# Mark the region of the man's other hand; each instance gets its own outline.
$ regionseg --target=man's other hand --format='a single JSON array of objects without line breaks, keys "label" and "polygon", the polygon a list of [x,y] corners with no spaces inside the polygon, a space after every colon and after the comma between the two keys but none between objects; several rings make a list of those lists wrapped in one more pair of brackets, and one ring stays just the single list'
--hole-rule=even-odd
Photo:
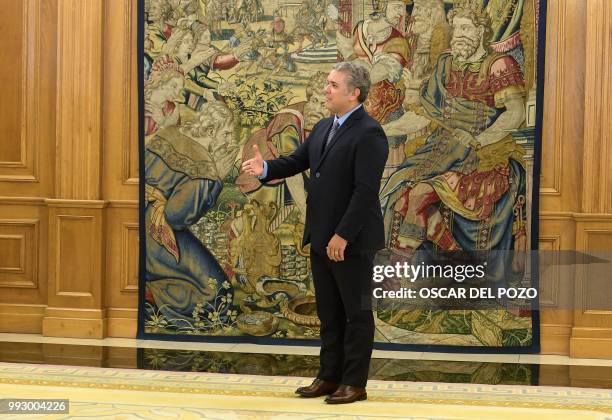
[{"label": "man's other hand", "polygon": [[252,147],[254,154],[253,158],[243,162],[242,167],[242,171],[247,174],[258,177],[262,175],[264,166],[263,165],[264,161],[260,152],[257,145],[253,145]]},{"label": "man's other hand", "polygon": [[348,242],[337,234],[334,235],[329,242],[326,248],[327,254],[329,259],[336,262],[344,261],[344,253]]}]

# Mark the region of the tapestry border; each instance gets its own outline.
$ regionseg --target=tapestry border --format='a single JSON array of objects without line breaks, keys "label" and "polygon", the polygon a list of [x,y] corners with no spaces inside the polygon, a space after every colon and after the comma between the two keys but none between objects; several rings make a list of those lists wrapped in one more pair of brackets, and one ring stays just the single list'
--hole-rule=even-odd
[{"label": "tapestry border", "polygon": [[[138,18],[137,26],[138,100],[139,180],[139,237],[140,241],[139,258],[139,286],[144,282],[146,258],[145,206],[144,163],[144,0],[137,0]],[[540,352],[540,314],[538,297],[532,304],[536,309],[532,309],[532,330],[533,342],[532,346],[496,347],[474,346],[455,346],[420,344],[386,343],[374,342],[374,348],[380,350],[437,352],[448,353],[509,354],[532,354]],[[223,343],[246,343],[266,345],[320,346],[320,340],[275,338],[248,336],[199,336],[180,334],[173,335],[148,333],[144,332],[144,309],[145,295],[143,286],[138,288],[138,298],[137,339],[172,341]],[[541,164],[541,152],[544,98],[545,51],[547,4],[546,0],[534,0],[539,4],[538,19],[536,69],[537,67],[536,114],[533,174],[540,174]],[[539,224],[535,222],[539,213],[539,197],[540,177],[534,175],[531,202],[531,250],[538,250]],[[538,272],[537,259],[531,259],[532,286],[538,288],[539,284]]]}]

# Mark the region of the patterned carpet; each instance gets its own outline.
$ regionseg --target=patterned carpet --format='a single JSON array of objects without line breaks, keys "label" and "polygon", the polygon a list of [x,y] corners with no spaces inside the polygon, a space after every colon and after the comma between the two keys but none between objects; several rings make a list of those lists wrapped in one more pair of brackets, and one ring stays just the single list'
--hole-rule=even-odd
[{"label": "patterned carpet", "polygon": [[[369,381],[368,400],[350,405],[330,406],[323,403],[322,399],[302,399],[294,395],[295,388],[311,381],[305,378],[160,371],[0,363],[0,398],[66,398],[70,400],[70,414],[47,415],[43,418],[150,419],[164,419],[173,418],[274,419],[381,418],[447,419],[517,419],[605,419],[612,415],[612,390],[572,388],[522,386]],[[2,419],[24,419],[23,415],[4,415]]]}]

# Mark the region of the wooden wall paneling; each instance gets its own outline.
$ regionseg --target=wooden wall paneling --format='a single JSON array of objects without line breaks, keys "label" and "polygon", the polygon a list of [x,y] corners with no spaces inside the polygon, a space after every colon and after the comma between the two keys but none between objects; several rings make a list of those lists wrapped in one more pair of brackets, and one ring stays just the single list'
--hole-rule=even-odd
[{"label": "wooden wall paneling", "polygon": [[[25,116],[23,110],[25,104],[24,95],[26,91],[25,87],[26,83],[25,70],[27,66],[27,60],[28,36],[24,34],[27,27],[27,9],[22,2],[14,2],[2,0],[0,4],[3,8],[3,12],[0,16],[0,22],[4,35],[12,41],[5,44],[0,54],[0,58],[4,62],[12,62],[13,66],[4,66],[0,73],[0,80],[3,86],[3,99],[0,103],[0,113],[3,125],[3,137],[9,141],[0,141],[0,168],[2,168],[2,179],[6,180],[12,177],[19,177],[32,180],[32,162],[27,159],[31,154],[31,144],[24,144],[25,139],[22,135],[21,124]],[[20,176],[14,173],[16,168],[20,169]],[[12,175],[7,172],[13,168]]]},{"label": "wooden wall paneling", "polygon": [[[47,263],[48,215],[43,198],[53,193],[54,180],[55,134],[55,115],[48,111],[54,109],[56,94],[57,0],[1,0],[0,22],[5,41],[0,52],[0,62],[6,64],[0,68],[0,84],[3,88],[0,109],[0,216],[3,222],[4,235],[20,237],[18,270],[0,269],[0,332],[40,333],[47,300]],[[7,248],[16,245],[15,241],[5,240],[0,246]],[[5,256],[4,264],[11,265],[10,256]]]},{"label": "wooden wall paneling", "polygon": [[117,0],[106,3],[104,39],[104,83],[103,106],[104,148],[103,179],[103,195],[110,205],[107,209],[107,247],[105,288],[107,313],[107,334],[113,337],[134,337],[136,333],[138,286],[138,184],[139,180],[138,167],[139,153],[138,144],[138,90],[137,67],[137,11],[136,2],[132,0]]},{"label": "wooden wall paneling", "polygon": [[582,155],[584,78],[585,37],[584,32],[586,5],[582,0],[559,0],[548,4],[547,10],[546,57],[544,101],[544,112],[542,140],[540,192],[540,213],[580,211],[581,183],[581,165],[577,164],[576,157]]},{"label": "wooden wall paneling", "polygon": [[[42,333],[42,322],[45,312],[46,304],[34,304],[0,303],[0,332],[36,334]],[[12,290],[6,290],[2,289],[2,293],[7,297],[12,296],[15,292]]]},{"label": "wooden wall paneling", "polygon": [[0,219],[0,248],[2,251],[0,254],[0,287],[15,288],[29,288],[34,289],[38,288],[38,256],[39,234],[39,219],[14,219]]},{"label": "wooden wall paneling", "polygon": [[101,200],[102,169],[102,117],[104,0],[63,0],[58,3],[57,95],[56,114],[56,188],[54,198],[46,200],[49,210],[49,277],[48,302],[42,327],[43,335],[76,337],[103,338],[106,334],[105,311],[103,305],[103,285],[105,265],[104,207],[106,203]]},{"label": "wooden wall paneling", "polygon": [[42,199],[34,200],[5,198],[0,198],[0,252],[0,332],[40,333],[43,314],[47,299],[47,265],[46,250],[48,234],[47,229],[47,210]]},{"label": "wooden wall paneling", "polygon": [[580,216],[577,226],[577,250],[607,259],[608,263],[599,263],[577,265],[575,303],[576,309],[570,344],[570,356],[575,357],[604,358],[612,358],[612,290],[610,286],[610,273],[612,266],[610,257],[612,253],[612,215],[599,215],[594,214]]},{"label": "wooden wall paneling", "polygon": [[56,113],[57,129],[56,198],[79,200],[97,200],[101,198],[102,127],[101,127],[102,64],[103,0],[61,0],[58,9],[58,55],[57,100]]},{"label": "wooden wall paneling", "polygon": [[114,337],[134,337],[136,333],[138,290],[139,242],[139,229],[137,207],[137,203],[127,202],[121,203],[113,201],[107,210],[107,247],[105,293],[105,305],[107,309],[107,327],[108,335]]},{"label": "wooden wall paneling", "polygon": [[[577,226],[576,249],[583,252],[602,256],[609,261],[612,250],[612,171],[610,164],[612,149],[611,122],[612,84],[609,78],[609,72],[612,61],[612,4],[607,0],[588,0],[587,5],[586,38],[586,48],[589,53],[585,61],[586,71],[585,84],[586,96],[584,122],[585,127],[583,163],[585,174],[582,191],[582,213],[575,215]],[[570,355],[574,357],[591,357],[612,358],[612,292],[609,285],[610,277],[610,264],[595,264],[577,265],[576,282],[576,310],[570,343]]]},{"label": "wooden wall paneling", "polygon": [[106,336],[105,312],[103,305],[104,251],[105,238],[103,229],[104,223],[104,201],[47,200],[49,211],[49,242],[48,246],[49,272],[48,304],[43,322],[43,335],[71,337],[102,338]]},{"label": "wooden wall paneling", "polygon": [[[586,4],[582,1],[572,0],[558,0],[547,5],[546,55],[543,128],[541,162],[539,223],[540,237],[540,249],[549,252],[575,249],[575,223],[572,213],[580,211],[582,165],[576,164],[576,156],[582,156],[582,142],[584,118],[584,77]],[[569,339],[573,322],[573,314],[567,301],[574,292],[566,287],[573,283],[572,273],[566,268],[559,267],[555,273],[547,273],[541,281],[544,292],[540,321],[541,333],[541,352],[547,354],[569,354]]]},{"label": "wooden wall paneling", "polygon": [[586,59],[586,78],[585,82],[586,96],[584,122],[585,129],[584,140],[584,154],[582,163],[584,167],[584,184],[582,198],[582,212],[600,214],[605,213],[612,214],[612,142],[612,120],[612,82],[610,78],[610,70],[612,66],[612,3],[608,0],[589,0],[586,30],[586,50],[590,51]]},{"label": "wooden wall paneling", "polygon": [[563,61],[564,51],[559,31],[562,30],[566,18],[561,8],[562,2],[558,2],[556,5],[547,7],[547,25],[545,47],[545,58],[546,64],[544,78],[544,103],[542,131],[540,190],[540,205],[541,211],[545,206],[544,196],[557,196],[561,194],[561,166],[562,146],[561,142],[557,141],[561,108],[557,102],[558,97],[562,95],[563,85],[559,76]]},{"label": "wooden wall paneling", "polygon": [[53,114],[44,110],[51,108],[56,95],[53,86],[55,82],[55,59],[56,39],[54,33],[56,22],[56,1],[22,0],[0,0],[0,27],[2,27],[5,41],[0,52],[0,62],[5,63],[0,70],[0,83],[3,97],[0,103],[0,126],[2,130],[0,140],[0,196],[42,197],[51,192],[53,187],[53,147],[54,121]]},{"label": "wooden wall paneling", "polygon": [[540,231],[539,248],[542,265],[540,274],[541,336],[541,352],[545,354],[569,354],[569,340],[573,323],[573,314],[572,307],[574,292],[573,288],[574,276],[573,266],[558,265],[560,258],[559,252],[575,249],[575,224],[571,212],[563,215],[540,215]]},{"label": "wooden wall paneling", "polygon": [[137,13],[136,2],[132,0],[116,0],[106,3],[104,38],[104,90],[103,99],[104,155],[104,197],[113,200],[138,200],[138,89],[137,66]]}]

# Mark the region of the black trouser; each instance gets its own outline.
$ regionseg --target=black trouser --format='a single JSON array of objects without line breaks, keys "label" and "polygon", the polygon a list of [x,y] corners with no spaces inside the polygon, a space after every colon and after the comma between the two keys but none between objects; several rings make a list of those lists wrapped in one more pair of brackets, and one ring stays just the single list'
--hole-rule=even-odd
[{"label": "black trouser", "polygon": [[367,380],[374,335],[374,322],[371,307],[371,287],[374,251],[348,256],[341,262],[333,262],[326,257],[311,250],[311,263],[315,289],[317,311],[321,324],[320,337],[321,335],[320,368],[318,377],[324,380],[354,386],[365,387]]}]

